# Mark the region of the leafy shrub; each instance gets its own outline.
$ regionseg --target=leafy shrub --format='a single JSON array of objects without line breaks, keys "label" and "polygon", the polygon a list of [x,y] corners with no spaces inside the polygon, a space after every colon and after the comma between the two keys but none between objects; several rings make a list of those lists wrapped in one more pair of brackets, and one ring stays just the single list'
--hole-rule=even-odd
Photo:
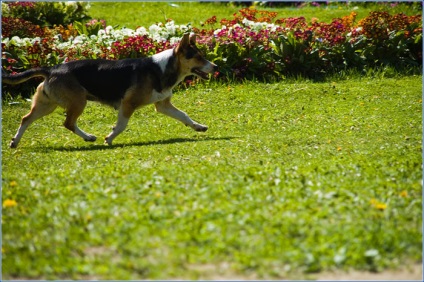
[{"label": "leafy shrub", "polygon": [[361,35],[367,39],[363,41],[363,53],[367,65],[373,66],[388,65],[403,66],[401,67],[412,66],[420,66],[422,62],[422,49],[418,46],[422,46],[422,19],[421,15],[409,17],[403,14],[391,15],[386,12],[371,12],[369,16],[359,21],[358,26],[361,30],[360,37]]},{"label": "leafy shrub", "polygon": [[70,1],[68,2],[18,2],[2,3],[2,8],[3,16],[23,19],[31,22],[36,25],[44,26],[63,25],[67,25],[77,21],[83,21],[89,18],[87,14],[87,9],[90,5],[86,2],[80,2]]},{"label": "leafy shrub", "polygon": [[93,19],[91,20],[85,24],[81,22],[76,21],[73,26],[78,33],[78,34],[93,35],[97,35],[100,30],[106,28],[106,20],[101,20]]},{"label": "leafy shrub", "polygon": [[[330,23],[317,22],[314,18],[311,23],[307,23],[304,17],[276,19],[274,14],[259,13],[270,20],[275,19],[274,24],[252,21],[247,19],[257,20],[259,11],[253,9],[241,9],[240,14],[235,14],[232,20],[223,19],[220,24],[233,24],[233,26],[215,30],[212,37],[217,40],[214,46],[209,46],[209,50],[214,50],[208,54],[218,65],[225,64],[224,75],[231,75],[230,67],[234,77],[249,78],[253,75],[259,79],[258,73],[262,74],[262,78],[268,79],[270,72],[277,77],[295,75],[301,75],[314,78],[318,78],[324,75],[349,68],[354,68],[362,70],[367,67],[377,67],[387,65],[403,68],[421,66],[422,56],[421,50],[422,38],[421,15],[411,16],[400,14],[392,16],[387,13],[373,12],[368,16],[355,25],[357,14],[353,12],[349,15],[342,18],[336,18]],[[259,54],[259,60],[263,62],[260,69],[255,68],[250,65],[255,54]],[[376,25],[381,24],[382,18],[384,23],[384,32],[372,28]],[[212,17],[204,23],[215,26],[216,18]],[[256,43],[254,48],[245,53],[252,41]],[[200,32],[210,37],[211,33]],[[240,58],[248,58],[248,60],[240,60]],[[262,54],[262,49],[268,52]],[[216,54],[222,54],[222,58]]]},{"label": "leafy shrub", "polygon": [[[192,31],[198,33],[198,45],[208,59],[220,66],[219,72],[213,76],[217,79],[236,80],[250,79],[269,80],[280,79],[289,76],[302,76],[318,79],[328,74],[353,68],[364,72],[368,68],[390,66],[398,68],[418,67],[422,65],[422,32],[421,15],[409,16],[402,14],[391,15],[386,12],[373,12],[356,24],[356,12],[341,18],[336,18],[330,23],[319,22],[315,19],[308,23],[304,17],[290,18],[277,18],[276,13],[245,8],[230,19],[222,19],[219,24],[215,16],[206,20],[203,28],[195,28],[188,25],[175,25],[173,21],[155,24],[147,28],[141,27],[134,30],[126,28],[114,29],[103,21],[93,20],[85,24],[79,22],[69,25],[42,29],[36,26],[28,29],[31,38],[22,38],[18,36],[4,37],[2,43],[3,71],[18,72],[37,66],[48,66],[69,61],[90,58],[120,59],[129,57],[134,58],[145,57],[175,46],[185,32]],[[6,27],[16,25],[21,19],[15,22],[10,18],[6,18]]]}]

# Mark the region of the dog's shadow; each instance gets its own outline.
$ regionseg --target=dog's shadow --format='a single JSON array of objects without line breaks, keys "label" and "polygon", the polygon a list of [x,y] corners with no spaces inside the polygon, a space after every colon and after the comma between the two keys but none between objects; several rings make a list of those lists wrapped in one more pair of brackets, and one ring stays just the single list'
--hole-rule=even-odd
[{"label": "dog's shadow", "polygon": [[226,140],[230,140],[236,137],[194,137],[192,138],[173,138],[161,140],[148,141],[140,142],[133,142],[129,143],[108,145],[104,144],[100,145],[101,144],[92,144],[83,146],[69,147],[41,147],[37,149],[45,151],[62,151],[66,152],[81,151],[111,150],[112,149],[128,147],[137,147],[148,146],[163,145],[179,143],[196,142],[215,141]]}]

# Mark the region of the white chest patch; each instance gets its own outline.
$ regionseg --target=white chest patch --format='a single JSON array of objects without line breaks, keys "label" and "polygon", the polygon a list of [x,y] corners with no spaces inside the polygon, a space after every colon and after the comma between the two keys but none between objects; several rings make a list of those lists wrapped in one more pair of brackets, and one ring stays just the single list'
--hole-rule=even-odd
[{"label": "white chest patch", "polygon": [[157,90],[153,90],[151,95],[150,102],[151,103],[153,103],[164,100],[165,99],[172,96],[172,91],[171,89],[167,89],[160,92],[155,91]]},{"label": "white chest patch", "polygon": [[161,69],[162,73],[164,73],[169,60],[173,55],[173,49],[168,49],[152,56],[153,62],[157,64],[158,64]]}]

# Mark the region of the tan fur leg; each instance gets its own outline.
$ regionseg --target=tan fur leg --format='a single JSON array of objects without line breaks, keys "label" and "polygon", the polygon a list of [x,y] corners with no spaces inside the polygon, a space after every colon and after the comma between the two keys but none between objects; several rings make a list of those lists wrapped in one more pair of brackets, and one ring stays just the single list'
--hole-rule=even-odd
[{"label": "tan fur leg", "polygon": [[16,134],[12,140],[10,144],[10,148],[16,148],[18,145],[26,129],[36,120],[53,112],[57,106],[57,104],[49,99],[43,92],[44,83],[41,83],[37,88],[37,90],[33,98],[32,103],[31,111],[27,115],[23,117],[19,128]]},{"label": "tan fur leg", "polygon": [[190,126],[192,128],[196,131],[200,131],[205,132],[208,128],[207,126],[200,124],[194,121],[184,112],[178,109],[171,103],[170,98],[155,103],[156,110],[159,112],[178,120],[185,124],[186,126]]},{"label": "tan fur leg", "polygon": [[86,141],[91,141],[91,142],[96,140],[96,136],[89,134],[88,134],[82,130],[77,126],[77,120],[80,115],[81,115],[85,107],[87,102],[85,98],[80,97],[80,98],[74,100],[69,104],[68,104],[66,112],[67,115],[64,124],[65,127],[76,134],[82,138]]},{"label": "tan fur leg", "polygon": [[105,139],[105,143],[109,144],[107,145],[112,145],[113,140],[121,133],[124,131],[128,124],[128,122],[131,116],[134,112],[135,111],[135,107],[130,103],[130,101],[123,100],[119,109],[118,118],[116,126],[114,127],[112,131]]}]

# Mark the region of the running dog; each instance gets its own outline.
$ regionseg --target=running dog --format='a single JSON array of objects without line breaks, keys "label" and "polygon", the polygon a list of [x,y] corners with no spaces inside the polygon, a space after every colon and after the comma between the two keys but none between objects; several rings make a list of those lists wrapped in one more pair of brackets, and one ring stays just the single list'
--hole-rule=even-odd
[{"label": "running dog", "polygon": [[96,101],[113,107],[118,110],[117,124],[105,139],[105,143],[112,145],[113,140],[125,129],[131,116],[137,108],[150,104],[154,104],[157,112],[162,113],[178,120],[197,131],[205,132],[209,128],[194,121],[185,113],[171,104],[172,89],[187,76],[195,75],[207,80],[210,74],[217,70],[217,66],[204,58],[196,46],[196,34],[185,33],[177,47],[159,53],[147,58],[136,59],[110,60],[87,60],[73,61],[51,67],[44,67],[32,69],[15,75],[2,74],[2,82],[9,84],[18,84],[34,77],[44,77],[44,81],[38,86],[32,101],[31,111],[24,117],[16,134],[10,144],[10,148],[16,148],[28,126],[38,119],[51,113],[59,106],[65,109],[66,113],[65,127],[87,141],[95,141],[96,137],[81,130],[77,125],[77,119],[82,113],[88,101]]}]

